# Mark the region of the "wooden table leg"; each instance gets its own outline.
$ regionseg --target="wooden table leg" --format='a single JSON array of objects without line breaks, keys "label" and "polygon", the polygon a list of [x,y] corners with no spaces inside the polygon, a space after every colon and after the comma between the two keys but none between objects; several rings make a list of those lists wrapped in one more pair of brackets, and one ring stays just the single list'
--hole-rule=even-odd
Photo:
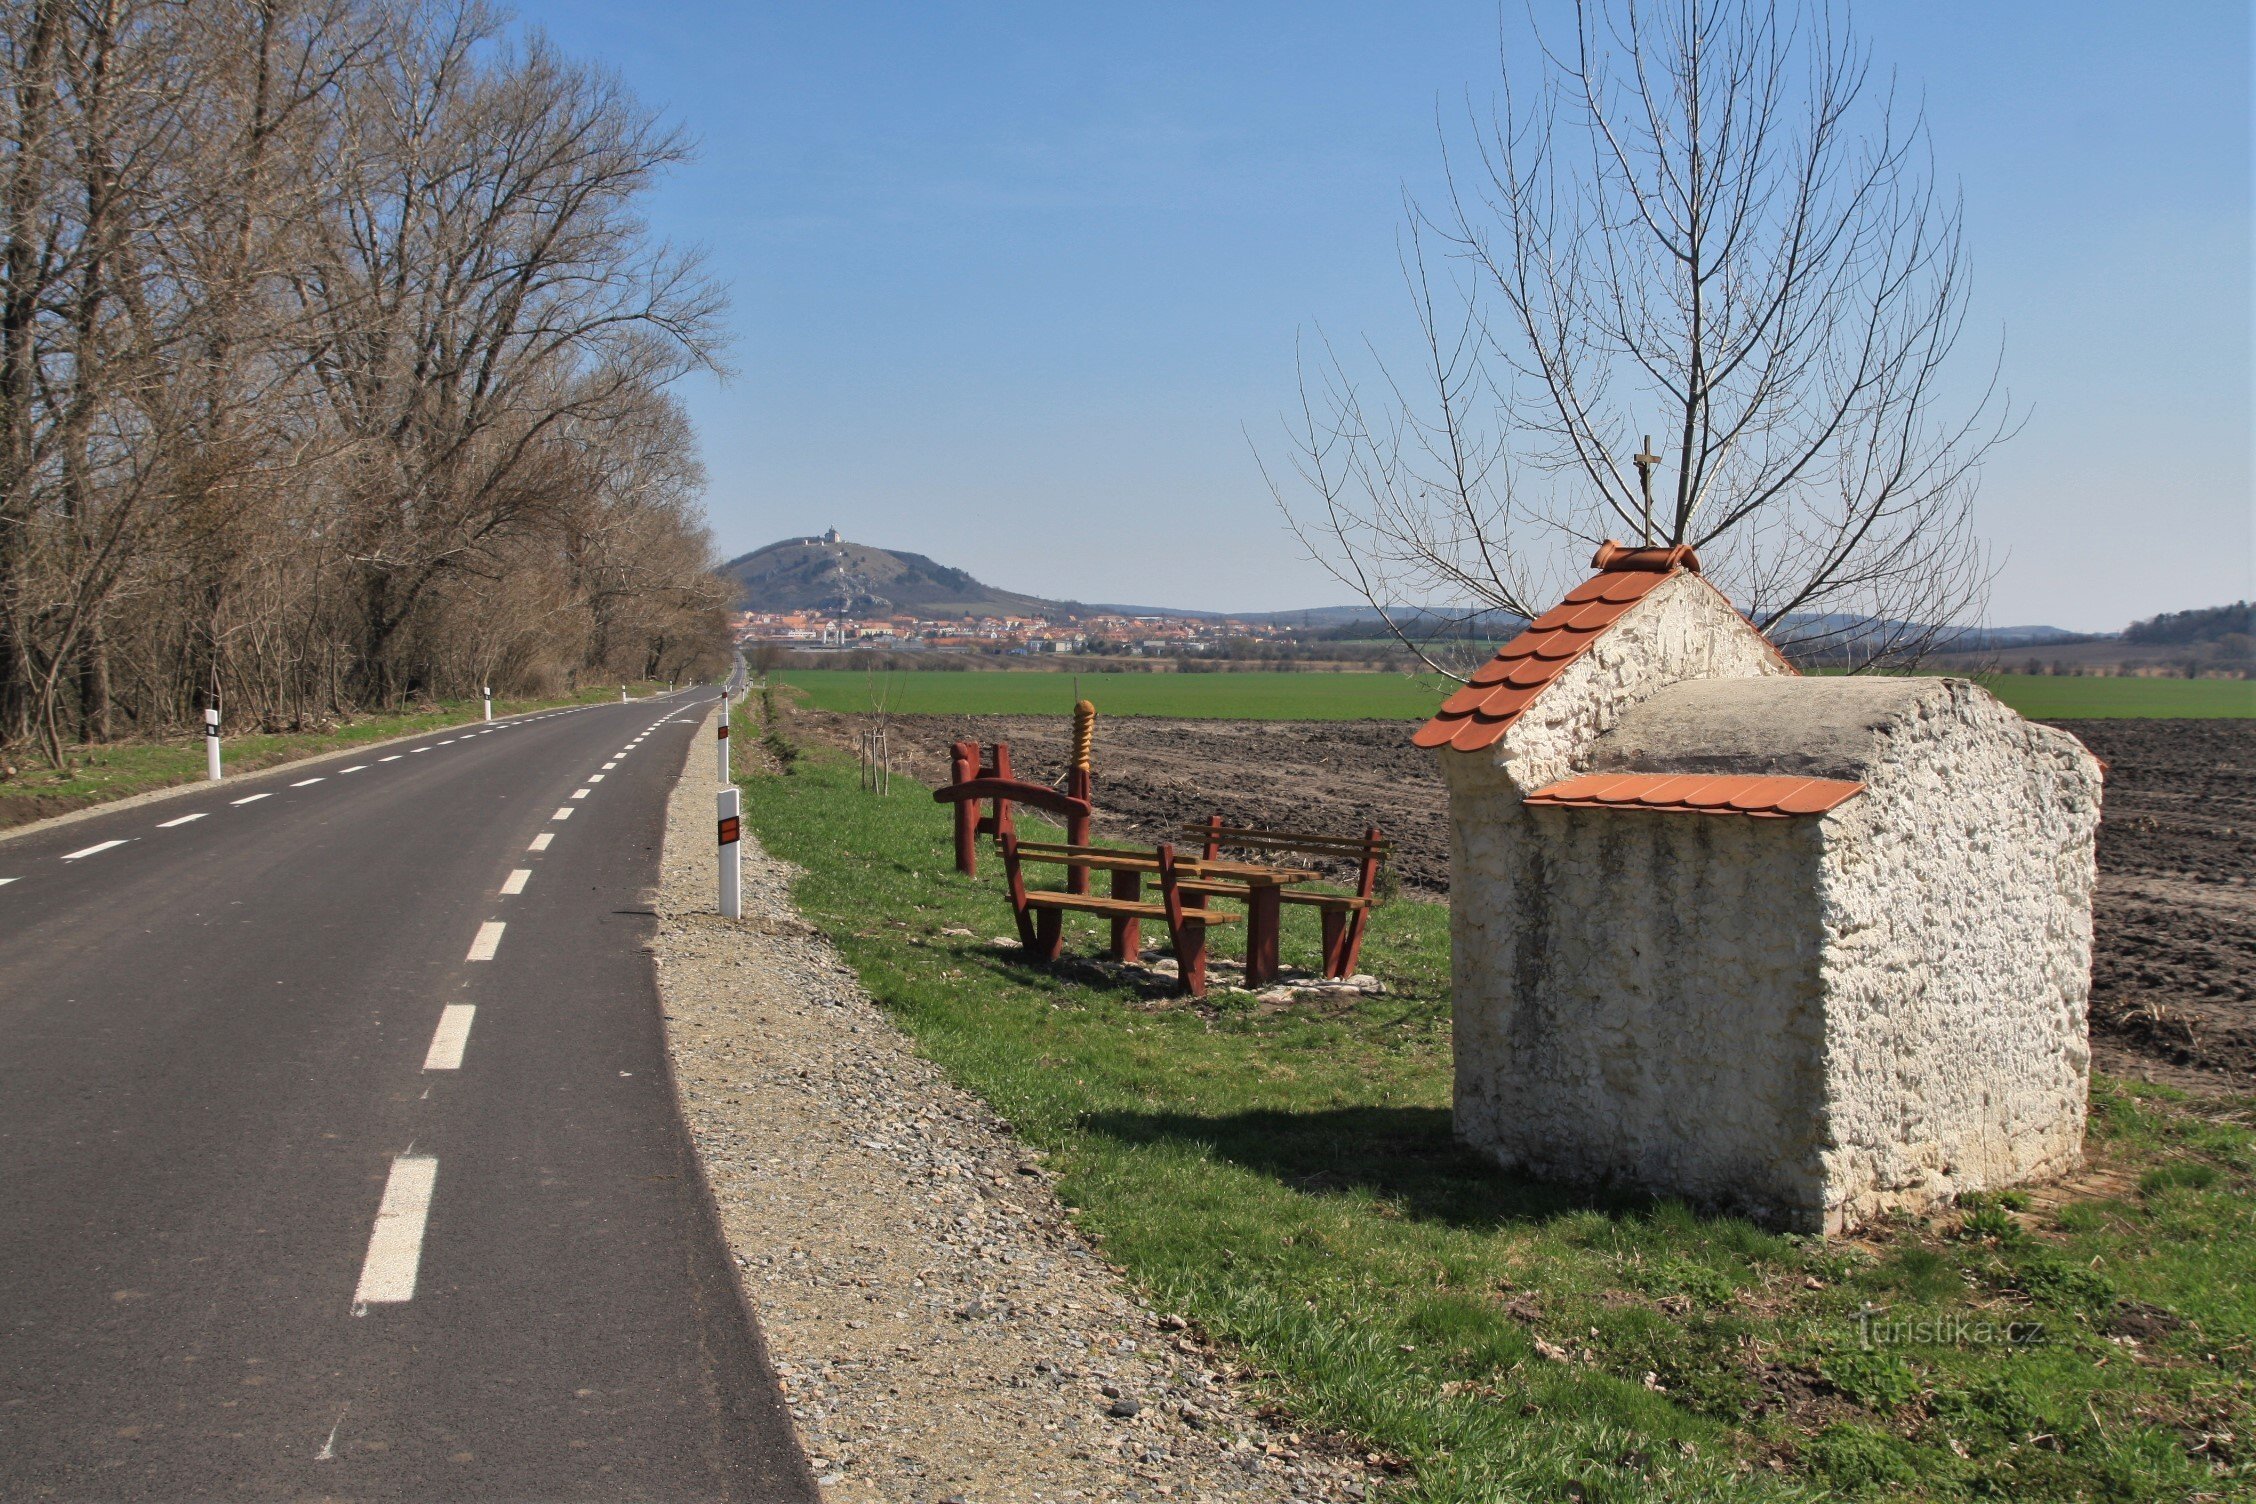
[{"label": "wooden table leg", "polygon": [[1245,980],[1248,987],[1263,985],[1274,979],[1279,969],[1279,933],[1281,926],[1281,888],[1271,885],[1258,885],[1250,888],[1247,903],[1247,930]]},{"label": "wooden table leg", "polygon": [[[1115,961],[1134,962],[1140,958],[1140,919],[1133,917],[1114,917],[1111,922],[1112,928],[1111,956]],[[1118,900],[1136,902],[1141,900],[1141,874],[1134,871],[1115,870],[1111,874],[1111,896]]]}]

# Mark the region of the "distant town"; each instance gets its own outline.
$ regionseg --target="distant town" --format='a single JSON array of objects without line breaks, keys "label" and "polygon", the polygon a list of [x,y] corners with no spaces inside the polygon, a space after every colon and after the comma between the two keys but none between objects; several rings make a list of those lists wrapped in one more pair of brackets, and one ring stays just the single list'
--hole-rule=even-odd
[{"label": "distant town", "polygon": [[1285,643],[1295,641],[1293,629],[1271,623],[1207,617],[1099,614],[1064,623],[1031,616],[999,615],[924,618],[913,615],[851,616],[809,611],[777,612],[744,611],[734,614],[734,632],[739,645],[776,644],[800,651],[859,649],[944,650],[1033,655],[1070,654],[1173,656],[1220,651],[1226,644],[1263,640]]}]

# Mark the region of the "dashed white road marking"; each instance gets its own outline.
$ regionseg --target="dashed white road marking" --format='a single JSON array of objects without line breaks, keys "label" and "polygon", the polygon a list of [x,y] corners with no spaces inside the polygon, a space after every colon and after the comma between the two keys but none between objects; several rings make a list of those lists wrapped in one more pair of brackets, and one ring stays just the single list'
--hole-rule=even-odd
[{"label": "dashed white road marking", "polygon": [[404,1155],[394,1159],[371,1236],[354,1301],[355,1315],[371,1304],[404,1302],[413,1298],[429,1208],[435,1186],[437,1163],[436,1157]]},{"label": "dashed white road marking", "polygon": [[604,776],[601,772],[591,775],[586,775],[590,784],[597,782],[603,781]]},{"label": "dashed white road marking", "polygon": [[204,818],[207,812],[197,812],[166,821],[158,823],[157,828],[173,828]]},{"label": "dashed white road marking", "polygon": [[340,770],[340,775],[354,773],[361,771],[366,770],[369,765],[354,765]]},{"label": "dashed white road marking", "polygon": [[601,765],[606,770],[614,769],[617,765],[617,759],[616,758]]},{"label": "dashed white road marking", "polygon": [[237,807],[243,805],[270,797],[270,793],[258,793],[230,802]]},{"label": "dashed white road marking", "polygon": [[412,749],[410,755],[426,752],[432,749],[429,745]]},{"label": "dashed white road marking", "polygon": [[401,754],[395,754],[379,758],[378,762],[387,762],[401,760]]},{"label": "dashed white road marking", "polygon": [[0,886],[2,886],[16,882],[19,879],[10,877],[0,878]]},{"label": "dashed white road marking", "polygon": [[308,779],[292,783],[289,787],[296,788],[303,788],[325,780],[325,776],[317,776]]},{"label": "dashed white road marking", "polygon": [[502,895],[514,895],[522,893],[531,875],[530,869],[513,869],[499,890]]},{"label": "dashed white road marking", "polygon": [[592,791],[591,789],[584,787],[574,791],[570,798],[577,800],[581,800],[587,798]]},{"label": "dashed white road marking", "polygon": [[125,839],[112,839],[62,856],[59,860],[70,861],[91,856],[127,844]]},{"label": "dashed white road marking", "polygon": [[528,849],[534,851],[547,850],[552,841],[554,833],[544,832],[534,838]]},{"label": "dashed white road marking", "polygon": [[491,961],[494,957],[506,926],[502,921],[487,921],[482,924],[470,948],[466,960],[473,962]]},{"label": "dashed white road marking", "polygon": [[561,807],[554,812],[551,818],[559,821],[569,819],[573,812],[570,807]]},{"label": "dashed white road marking", "polygon": [[423,1064],[423,1070],[454,1070],[460,1068],[476,1009],[474,1005],[457,1005],[445,1006]]}]

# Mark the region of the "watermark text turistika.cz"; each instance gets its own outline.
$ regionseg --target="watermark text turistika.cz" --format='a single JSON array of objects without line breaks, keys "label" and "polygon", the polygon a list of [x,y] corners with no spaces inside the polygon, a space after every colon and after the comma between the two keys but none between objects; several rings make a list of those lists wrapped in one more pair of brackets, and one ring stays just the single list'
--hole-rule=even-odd
[{"label": "watermark text turistika.cz", "polygon": [[2045,1325],[2041,1321],[2001,1321],[1977,1314],[1962,1312],[1923,1315],[1891,1313],[1868,1305],[1856,1314],[1860,1348],[1867,1351],[1898,1347],[1977,1347],[1999,1345],[2027,1348],[2041,1346],[2049,1339]]}]

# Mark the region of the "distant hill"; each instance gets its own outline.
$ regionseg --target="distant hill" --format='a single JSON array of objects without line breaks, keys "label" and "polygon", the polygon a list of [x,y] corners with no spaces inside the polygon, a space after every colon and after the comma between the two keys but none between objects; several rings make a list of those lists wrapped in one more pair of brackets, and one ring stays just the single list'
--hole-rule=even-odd
[{"label": "distant hill", "polygon": [[929,618],[980,615],[1058,616],[1068,614],[1064,604],[1006,591],[984,584],[965,571],[940,564],[922,555],[845,542],[832,533],[818,537],[787,539],[726,562],[718,572],[737,585],[741,609],[771,612],[817,611],[858,616],[910,613]]}]

